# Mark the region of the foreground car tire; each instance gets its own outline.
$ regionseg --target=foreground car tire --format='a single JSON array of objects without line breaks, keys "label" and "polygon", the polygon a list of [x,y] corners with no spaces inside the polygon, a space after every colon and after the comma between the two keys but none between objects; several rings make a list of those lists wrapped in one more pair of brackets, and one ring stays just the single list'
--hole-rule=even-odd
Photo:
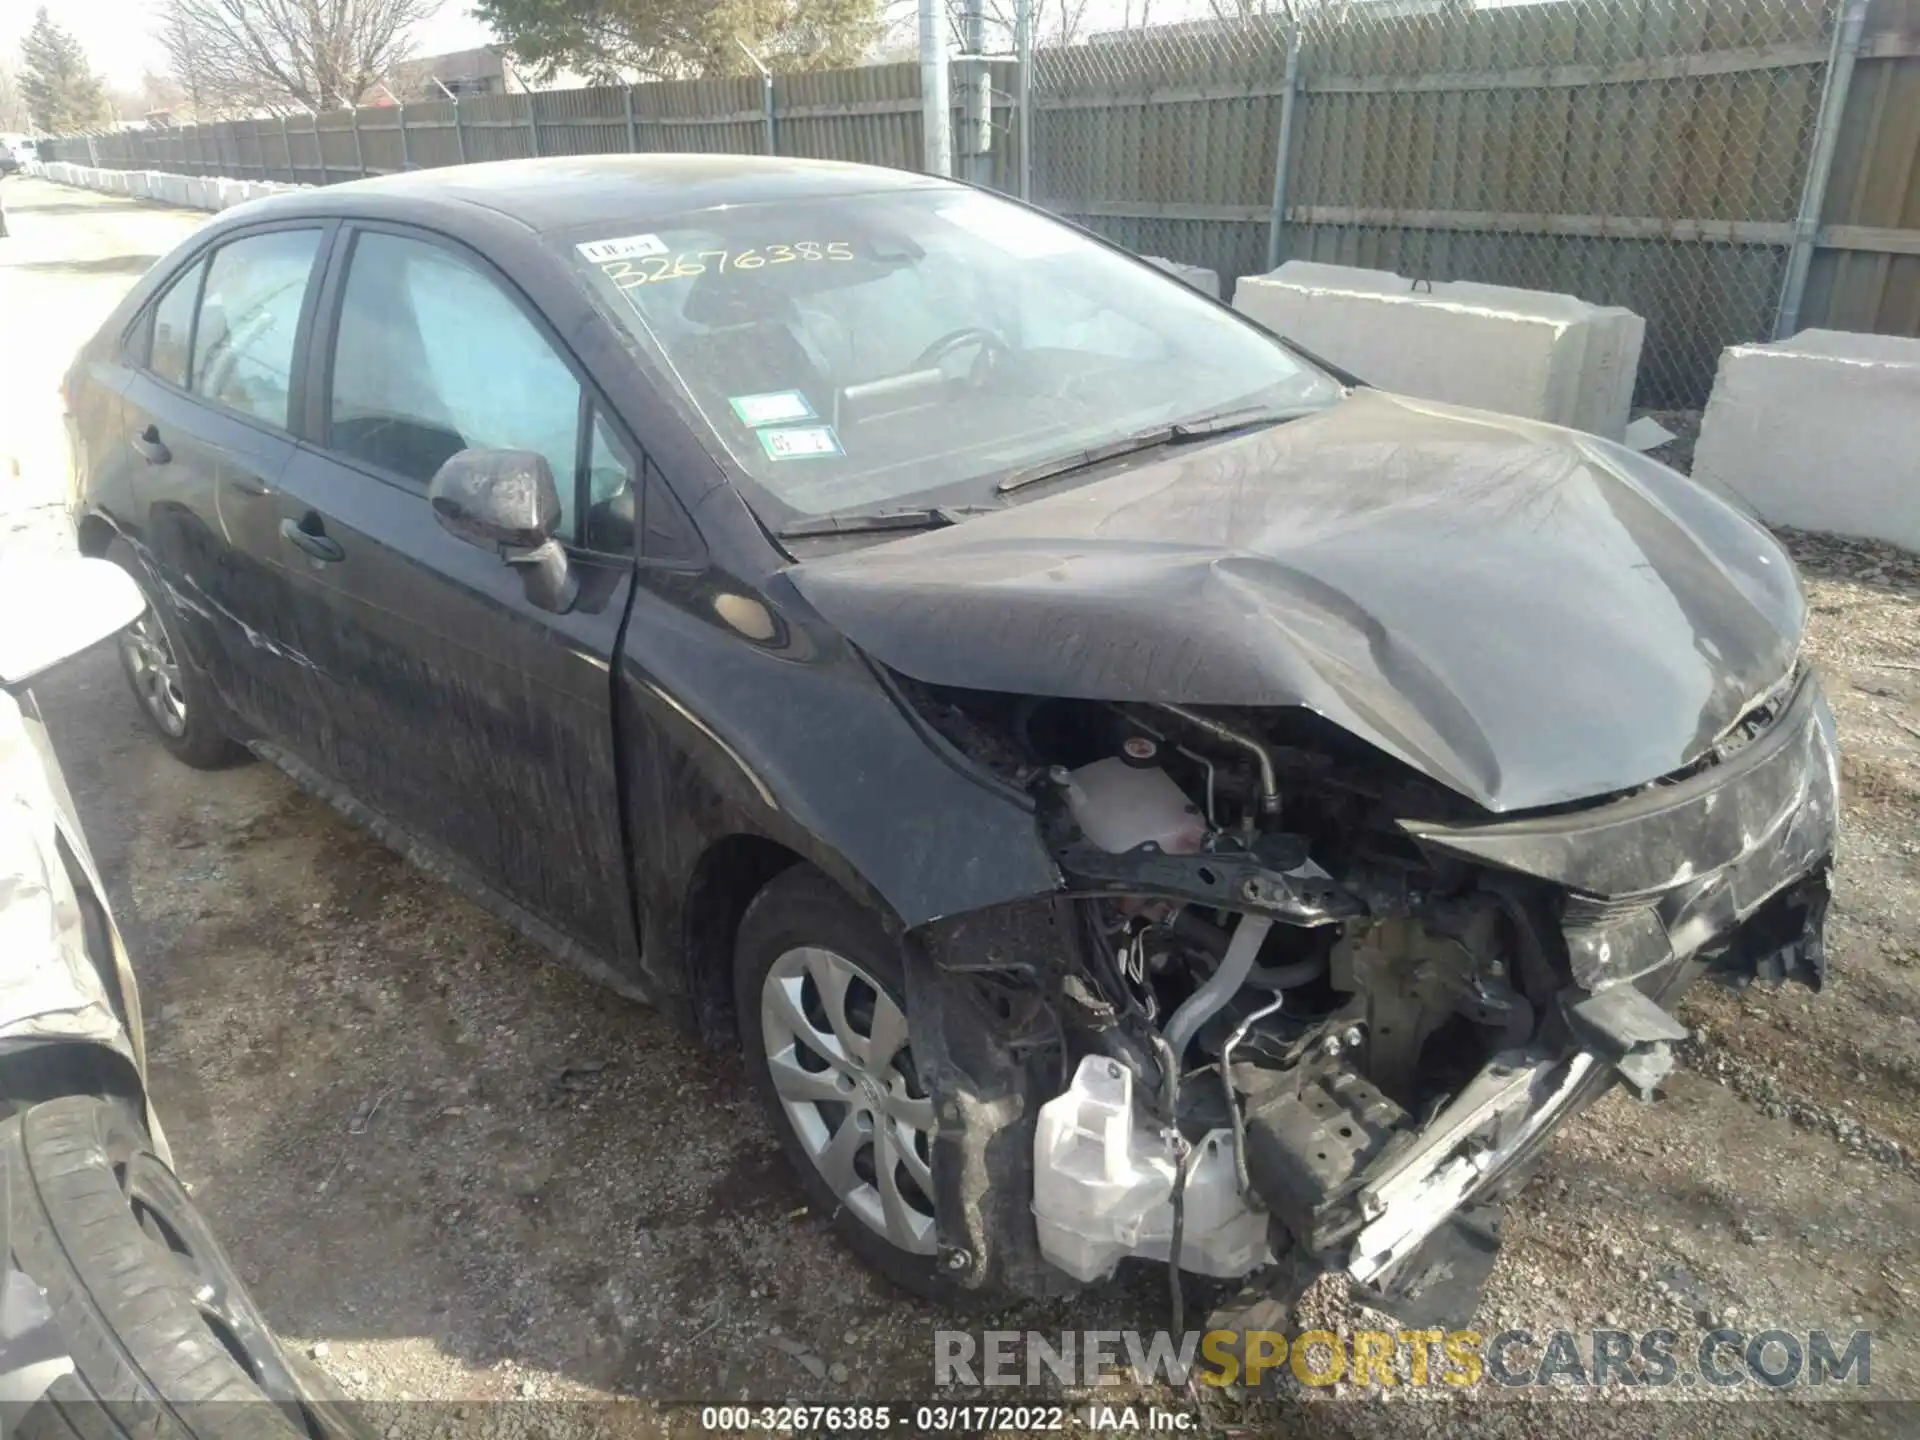
[{"label": "foreground car tire", "polygon": [[122,633],[117,644],[123,669],[141,713],[161,742],[175,757],[194,768],[220,768],[242,759],[246,752],[226,734],[220,722],[220,704],[209,681],[197,668],[182,645],[172,611],[125,540],[117,540],[107,549],[106,558],[121,566],[134,578],[147,602],[147,611]]},{"label": "foreground car tire", "polygon": [[74,1365],[24,1417],[16,1433],[23,1437],[150,1435],[229,1437],[358,1436],[365,1428],[319,1388],[324,1382],[303,1368],[298,1374],[175,1176],[153,1152],[143,1126],[121,1102],[78,1095],[36,1105],[7,1128],[5,1158],[14,1261],[41,1289]]},{"label": "foreground car tire", "polygon": [[930,1175],[935,1107],[915,1068],[908,1043],[902,971],[898,950],[875,918],[822,874],[805,865],[780,874],[751,902],[740,926],[736,951],[735,996],[745,1062],[815,1212],[829,1217],[849,1247],[890,1281],[922,1297],[952,1304],[964,1295],[939,1269]]}]

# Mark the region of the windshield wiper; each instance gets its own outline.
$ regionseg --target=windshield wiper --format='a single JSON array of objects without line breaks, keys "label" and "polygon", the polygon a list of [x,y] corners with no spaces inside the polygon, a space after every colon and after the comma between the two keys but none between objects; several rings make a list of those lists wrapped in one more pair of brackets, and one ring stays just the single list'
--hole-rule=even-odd
[{"label": "windshield wiper", "polygon": [[854,510],[813,516],[795,521],[778,532],[783,537],[811,537],[873,532],[935,528],[953,525],[966,518],[998,508],[987,506],[893,507],[867,511]]},{"label": "windshield wiper", "polygon": [[1165,446],[1218,436],[1235,431],[1279,423],[1313,413],[1318,407],[1279,409],[1248,405],[1182,421],[1160,425],[1008,472],[997,482],[996,491],[1003,493],[1122,457]]}]

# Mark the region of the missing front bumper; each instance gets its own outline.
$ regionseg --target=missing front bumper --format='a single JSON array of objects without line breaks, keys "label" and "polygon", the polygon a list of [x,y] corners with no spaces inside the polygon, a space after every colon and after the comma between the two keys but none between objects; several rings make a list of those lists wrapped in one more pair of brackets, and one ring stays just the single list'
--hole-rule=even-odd
[{"label": "missing front bumper", "polygon": [[[1450,1240],[1447,1227],[1510,1186],[1556,1129],[1620,1078],[1646,1098],[1672,1067],[1671,1046],[1688,1035],[1669,1008],[1710,964],[1768,977],[1819,980],[1829,872],[1824,864],[1781,890],[1728,934],[1640,979],[1594,993],[1571,988],[1562,1000],[1569,1042],[1557,1050],[1519,1049],[1494,1054],[1434,1117],[1414,1131],[1408,1117],[1357,1074],[1339,1066],[1309,1081],[1275,1072],[1265,1089],[1242,1088],[1246,1135],[1244,1183],[1224,1130],[1203,1137],[1189,1165],[1181,1253],[1183,1268],[1214,1276],[1245,1275],[1270,1258],[1264,1236],[1271,1219],[1320,1262],[1342,1270],[1374,1295],[1417,1306],[1431,1303],[1431,1278],[1497,1246],[1497,1229],[1484,1217]],[[1124,1070],[1095,1055],[1083,1061],[1072,1088],[1042,1107],[1035,1156],[1035,1213],[1043,1258],[1082,1282],[1110,1274],[1123,1257],[1165,1260],[1169,1254],[1175,1153],[1170,1136],[1137,1105]]]},{"label": "missing front bumper", "polygon": [[[1838,808],[1838,764],[1833,722],[1815,676],[1803,674],[1775,723],[1746,750],[1697,775],[1598,807],[1476,826],[1404,825],[1427,850],[1506,874],[1486,885],[1495,894],[1534,893],[1541,935],[1532,995],[1561,986],[1554,1023],[1493,1041],[1503,1046],[1424,1124],[1403,1113],[1346,1060],[1279,1072],[1280,1098],[1270,1085],[1233,1083],[1250,1138],[1231,1205],[1210,1185],[1208,1213],[1248,1234],[1257,1216],[1272,1216],[1308,1255],[1382,1294],[1404,1285],[1437,1234],[1454,1217],[1513,1186],[1554,1129],[1620,1077],[1647,1097],[1672,1068],[1672,1046],[1687,1034],[1668,1009],[1689,982],[1709,967],[1728,968],[1774,983],[1795,978],[1819,990],[1825,973],[1824,924]],[[1171,1165],[1158,1168],[1116,1208],[1057,1202],[1072,1189],[1047,1184],[1052,1155],[1035,1150],[1042,1256],[1079,1277],[1129,1254],[1166,1256],[1166,1232],[1120,1219],[1164,1210],[1172,1191]],[[1078,1157],[1087,1174],[1119,1175],[1136,1164],[1118,1139]],[[1227,1254],[1203,1221],[1183,1232],[1182,1256]],[[1094,1242],[1069,1256],[1048,1233]],[[1139,1136],[1143,1122],[1111,1126],[1113,1136]],[[1286,1153],[1260,1158],[1262,1141]],[[1156,1234],[1158,1250],[1136,1241]]]}]

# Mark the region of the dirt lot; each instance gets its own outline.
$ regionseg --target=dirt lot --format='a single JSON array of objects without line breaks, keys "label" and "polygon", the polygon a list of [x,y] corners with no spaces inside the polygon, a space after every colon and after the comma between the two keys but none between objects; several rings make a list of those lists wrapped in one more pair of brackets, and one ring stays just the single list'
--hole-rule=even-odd
[{"label": "dirt lot", "polygon": [[[273,1320],[357,1395],[393,1401],[636,1397],[627,1419],[647,1429],[668,1400],[928,1398],[936,1313],[871,1281],[806,1210],[732,1056],[705,1052],[649,1013],[591,987],[259,764],[207,775],[180,768],[143,734],[111,654],[95,652],[62,671],[41,696],[144,982],[156,1092],[180,1166]],[[1845,826],[1827,993],[1697,990],[1682,1013],[1698,1034],[1661,1103],[1643,1107],[1617,1092],[1568,1128],[1543,1173],[1511,1211],[1509,1241],[1475,1325],[1572,1326],[1872,1329],[1873,1396],[1920,1399],[1920,696],[1920,558],[1809,537],[1790,537],[1808,578],[1812,654],[1824,669],[1845,744]],[[1436,1433],[1466,1418],[1519,1433],[1591,1433],[1601,1412],[1576,1404],[1520,1411],[1496,1400],[1473,1405],[1313,1405],[1287,1426],[1336,1433]],[[1078,1300],[969,1323],[1045,1330],[1166,1325],[1164,1275],[1155,1272]],[[8,198],[17,233],[47,243],[83,223],[94,238],[151,226],[151,210],[15,181]],[[1920,1416],[1913,1406],[1822,1417],[1832,1433],[1904,1433]],[[0,315],[32,288],[69,283],[57,274],[13,269],[0,241]],[[1691,1405],[1667,1416],[1697,1434],[1725,1433],[1726,1416]],[[1812,1419],[1753,1404],[1740,1417],[1804,1434]],[[1214,1397],[1210,1418],[1233,1419],[1233,1398]]]}]

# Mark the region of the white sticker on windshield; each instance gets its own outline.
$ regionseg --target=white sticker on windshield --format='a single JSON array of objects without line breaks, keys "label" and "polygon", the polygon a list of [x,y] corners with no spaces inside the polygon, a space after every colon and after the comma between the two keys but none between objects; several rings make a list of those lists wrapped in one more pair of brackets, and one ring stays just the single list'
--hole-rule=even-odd
[{"label": "white sticker on windshield", "polygon": [[1073,246],[1074,234],[1065,227],[1007,203],[981,195],[966,195],[936,209],[939,216],[1003,250],[1020,258],[1031,259],[1064,252]]},{"label": "white sticker on windshield", "polygon": [[783,460],[836,456],[843,453],[832,426],[823,425],[807,427],[791,427],[759,430],[758,434],[763,448],[771,460]]},{"label": "white sticker on windshield", "polygon": [[649,233],[589,242],[582,242],[575,247],[589,262],[598,263],[630,258],[665,255],[669,249],[657,235]]},{"label": "white sticker on windshield", "polygon": [[742,423],[752,428],[815,418],[816,413],[801,391],[785,391],[729,397],[729,404]]}]

